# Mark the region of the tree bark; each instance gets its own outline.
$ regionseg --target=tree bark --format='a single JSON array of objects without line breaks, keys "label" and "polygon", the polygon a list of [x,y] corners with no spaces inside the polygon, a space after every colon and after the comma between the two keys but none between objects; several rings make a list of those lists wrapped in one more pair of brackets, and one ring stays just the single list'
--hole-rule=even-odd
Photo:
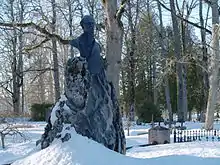
[{"label": "tree bark", "polygon": [[[19,40],[18,55],[19,57],[18,62],[19,76],[20,82],[19,80],[20,85],[18,85],[22,87],[21,90],[21,112],[24,112],[24,103],[25,105],[24,98],[25,98],[24,95],[24,84],[23,80],[24,82],[23,66],[23,54],[22,50],[24,46],[23,35],[23,28],[21,27],[19,31],[18,40]],[[20,17],[19,20],[20,23],[23,23],[24,17],[24,5],[22,0],[19,1],[20,8],[19,17]]]},{"label": "tree bark", "polygon": [[[149,68],[150,72],[149,87],[151,88],[149,88],[151,92],[150,93],[150,97],[154,96],[153,97],[152,99],[155,105],[157,105],[157,101],[158,93],[156,86],[156,55],[153,49],[155,48],[151,47],[150,49],[151,55],[150,60],[149,64],[150,62]],[[151,33],[153,30],[153,21],[152,21],[153,19],[151,15],[150,5],[150,1],[148,0],[147,3],[147,10],[149,22],[150,31]],[[153,35],[154,34],[150,33],[149,36],[150,43],[153,43]]]},{"label": "tree bark", "polygon": [[189,112],[188,121],[192,121],[192,111],[190,110]]},{"label": "tree bark", "polygon": [[[73,35],[73,31],[72,29],[73,27],[72,28],[73,20],[73,12],[72,7],[71,0],[67,0],[68,6],[69,21],[69,34],[72,39]],[[74,54],[73,47],[74,46],[70,45],[70,53],[71,57],[74,57]]]},{"label": "tree bark", "polygon": [[[147,64],[148,80],[148,100],[155,103],[155,96],[154,94],[155,90],[154,85],[157,86],[154,83],[153,66],[154,68],[154,59],[153,55],[154,57],[153,47],[151,46],[149,46],[149,52],[150,56],[147,62],[149,64]],[[150,7],[150,2],[151,1],[147,0],[147,12],[149,27],[150,30],[148,31],[152,32],[153,27],[152,26],[152,18],[150,12],[151,14]],[[149,35],[149,43],[153,43],[153,36],[151,32]]]},{"label": "tree bark", "polygon": [[[205,70],[203,70],[203,93],[204,99],[202,107],[203,107],[202,110],[201,116],[200,118],[201,122],[205,122],[205,115],[207,106],[208,94],[209,85],[208,70],[208,59],[206,43],[206,31],[204,29],[200,29],[201,35],[202,47],[202,51],[203,59],[202,57],[203,64],[203,68],[204,66]],[[203,2],[201,1],[199,1],[199,11],[200,21],[201,27],[205,28],[204,24],[203,13]]]},{"label": "tree bark", "polygon": [[[183,111],[183,120],[186,121],[187,119],[188,106],[187,93],[187,83],[186,79],[187,75],[187,64],[184,63],[180,65],[182,65],[182,73],[183,89],[183,101],[182,99],[183,103],[182,102],[183,109],[182,107]],[[187,36],[186,32],[187,28],[187,24],[182,20],[181,21],[181,30],[182,36],[181,34],[182,40],[182,56],[186,56],[187,55],[187,51],[186,49],[188,45],[187,38],[186,40]],[[184,11],[184,8],[183,9]]]},{"label": "tree bark", "polygon": [[[55,38],[53,36],[52,41],[52,51],[53,57],[54,73],[54,80],[55,96],[55,100],[58,101],[60,97],[60,90],[59,73],[58,59],[57,50],[57,43]],[[55,0],[53,0],[51,1],[52,5],[52,14],[53,12],[52,21],[52,33],[55,33],[56,31],[56,4]]]},{"label": "tree bark", "polygon": [[219,77],[220,72],[219,61],[220,60],[219,55],[219,19],[218,4],[218,0],[213,0],[211,1],[212,13],[212,47],[211,66],[211,73],[209,81],[210,83],[209,94],[208,98],[207,109],[205,125],[205,129],[209,130],[213,129],[214,115],[215,108],[217,99],[217,93],[219,82]]},{"label": "tree bark", "polygon": [[172,20],[174,35],[174,52],[176,57],[177,63],[176,63],[177,81],[177,103],[178,119],[179,121],[183,121],[184,120],[184,116],[183,101],[183,81],[182,68],[182,64],[180,63],[181,55],[181,47],[180,42],[181,44],[180,37],[180,31],[178,25],[179,24],[177,20],[176,13],[175,5],[174,0],[170,0],[170,6],[172,13],[171,11]]},{"label": "tree bark", "polygon": [[129,97],[130,110],[133,110],[129,113],[134,113],[130,116],[132,121],[136,120],[135,119],[135,59],[134,55],[135,56],[136,38],[135,26],[132,20],[132,14],[131,10],[132,6],[131,7],[131,2],[132,1],[128,0],[128,21],[131,33],[131,44],[128,46],[131,47],[127,50],[129,50],[128,55],[129,53],[129,94],[130,92]]},{"label": "tree bark", "polygon": [[48,97],[49,95],[48,99],[49,103],[54,103],[55,99],[54,101],[54,88],[53,79],[54,81],[53,75],[53,71],[50,71],[49,74],[49,90]]},{"label": "tree bark", "polygon": [[[45,85],[44,78],[45,74],[40,74],[38,80],[39,87],[38,85],[39,94],[38,96],[41,104],[45,103]],[[38,59],[39,61],[39,66],[37,67],[41,68],[45,68],[45,66],[43,64],[43,54],[44,54],[42,50],[41,52],[41,56],[40,54]]]},{"label": "tree bark", "polygon": [[114,86],[116,91],[116,95],[119,96],[119,77],[121,62],[122,45],[123,35],[123,25],[121,21],[120,20],[121,15],[117,15],[120,11],[120,7],[118,11],[117,8],[117,0],[103,0],[103,4],[105,9],[106,17],[106,37],[107,35],[106,44],[106,58],[108,63],[107,72],[107,76],[108,80],[112,82]]},{"label": "tree bark", "polygon": [[[170,91],[168,78],[166,75],[164,78],[165,97],[166,99],[166,105],[168,110],[169,122],[169,128],[171,128],[171,121],[173,121],[172,107],[171,104]],[[166,54],[164,46],[163,37],[164,39],[163,26],[162,13],[160,4],[158,3],[159,16],[160,22],[160,34],[159,41],[161,49],[161,55],[164,59],[163,66],[167,65],[166,64],[165,59],[166,61]]]},{"label": "tree bark", "polygon": [[[17,36],[17,32],[16,27],[13,26],[13,31],[12,29],[13,34],[13,38],[11,39],[12,43],[12,67],[12,72],[13,90],[12,95],[13,109],[15,114],[18,115],[20,112],[20,88],[19,84],[20,80],[19,74],[19,67],[18,63],[19,61],[17,57],[17,43],[18,45]],[[10,11],[12,22],[15,22],[14,6],[14,0],[10,1]]]},{"label": "tree bark", "polygon": [[5,146],[5,135],[2,133],[0,134],[1,138],[2,147],[4,150]]}]

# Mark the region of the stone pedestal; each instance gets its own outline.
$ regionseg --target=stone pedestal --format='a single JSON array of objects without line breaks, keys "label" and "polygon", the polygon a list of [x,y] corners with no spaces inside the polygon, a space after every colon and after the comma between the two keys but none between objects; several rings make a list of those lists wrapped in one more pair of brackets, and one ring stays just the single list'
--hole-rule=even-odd
[{"label": "stone pedestal", "polygon": [[168,128],[160,126],[156,126],[152,128],[149,131],[149,138],[148,136],[149,142],[147,143],[152,144],[163,144],[170,143],[170,130]]},{"label": "stone pedestal", "polygon": [[69,124],[75,129],[77,133],[87,137],[97,142],[102,144],[108,148],[115,151],[120,153],[125,154],[125,138],[123,129],[122,124],[121,114],[120,114],[118,101],[115,95],[115,91],[113,85],[98,75],[93,75],[89,72],[87,67],[87,63],[85,59],[80,57],[68,59],[67,65],[65,71],[65,92],[64,94],[55,105],[52,110],[47,126],[45,127],[45,131],[41,138],[36,144],[41,144],[41,148],[43,149],[47,147],[52,143],[54,139],[59,139],[63,141],[67,141],[72,137],[68,134],[62,136],[61,133],[64,128],[65,124]]}]

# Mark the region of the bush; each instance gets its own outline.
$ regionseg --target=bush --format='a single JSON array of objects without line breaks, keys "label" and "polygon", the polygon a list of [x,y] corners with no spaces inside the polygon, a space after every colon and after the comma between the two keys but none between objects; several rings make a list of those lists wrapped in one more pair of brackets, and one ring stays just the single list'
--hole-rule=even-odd
[{"label": "bush", "polygon": [[152,116],[153,114],[153,118],[154,122],[157,122],[162,121],[162,117],[161,117],[162,115],[158,107],[152,103],[146,102],[144,103],[137,108],[137,114],[140,121],[143,122],[148,123],[152,121]]},{"label": "bush", "polygon": [[54,104],[48,104],[45,103],[41,104],[33,104],[31,107],[31,116],[32,120],[37,121],[45,121],[49,110],[50,110],[53,105]]}]

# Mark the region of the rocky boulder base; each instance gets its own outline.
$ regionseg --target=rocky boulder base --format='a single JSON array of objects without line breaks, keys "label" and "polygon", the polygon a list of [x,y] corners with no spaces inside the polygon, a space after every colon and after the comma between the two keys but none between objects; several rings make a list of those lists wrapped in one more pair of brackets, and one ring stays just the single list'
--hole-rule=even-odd
[{"label": "rocky boulder base", "polygon": [[108,148],[115,151],[120,153],[125,154],[125,139],[120,112],[119,109],[119,105],[115,93],[113,85],[105,80],[101,82],[97,75],[91,75],[87,68],[87,63],[85,59],[81,57],[76,57],[68,60],[65,72],[65,93],[55,105],[52,110],[51,115],[45,128],[45,131],[41,138],[36,145],[41,144],[41,148],[43,149],[47,147],[52,143],[55,138],[59,139],[63,142],[67,141],[72,137],[68,132],[63,135],[62,134],[64,128],[66,129],[70,127],[65,127],[65,124],[71,125],[71,127],[74,127],[77,133],[87,137],[102,144]]}]

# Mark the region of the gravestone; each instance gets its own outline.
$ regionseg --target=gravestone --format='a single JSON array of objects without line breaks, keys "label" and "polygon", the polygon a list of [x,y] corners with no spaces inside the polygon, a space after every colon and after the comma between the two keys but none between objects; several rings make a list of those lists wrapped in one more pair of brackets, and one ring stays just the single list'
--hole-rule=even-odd
[{"label": "gravestone", "polygon": [[163,144],[170,143],[170,130],[168,128],[160,126],[160,125],[153,127],[150,129],[149,130],[148,138],[149,140],[149,144]]},{"label": "gravestone", "polygon": [[45,131],[41,138],[37,143],[37,145],[40,144],[42,149],[48,147],[55,139],[59,139],[63,142],[67,141],[71,138],[70,134],[61,135],[61,133],[64,128],[65,124],[69,124],[75,128],[76,132],[102,144],[108,148],[115,151],[120,153],[125,154],[125,139],[119,107],[118,101],[117,101],[113,85],[105,79],[100,81],[97,75],[91,74],[88,69],[88,64],[86,59],[81,57],[76,57],[68,60],[65,71],[65,92],[60,99],[54,106],[51,112],[51,115],[45,128]]}]

